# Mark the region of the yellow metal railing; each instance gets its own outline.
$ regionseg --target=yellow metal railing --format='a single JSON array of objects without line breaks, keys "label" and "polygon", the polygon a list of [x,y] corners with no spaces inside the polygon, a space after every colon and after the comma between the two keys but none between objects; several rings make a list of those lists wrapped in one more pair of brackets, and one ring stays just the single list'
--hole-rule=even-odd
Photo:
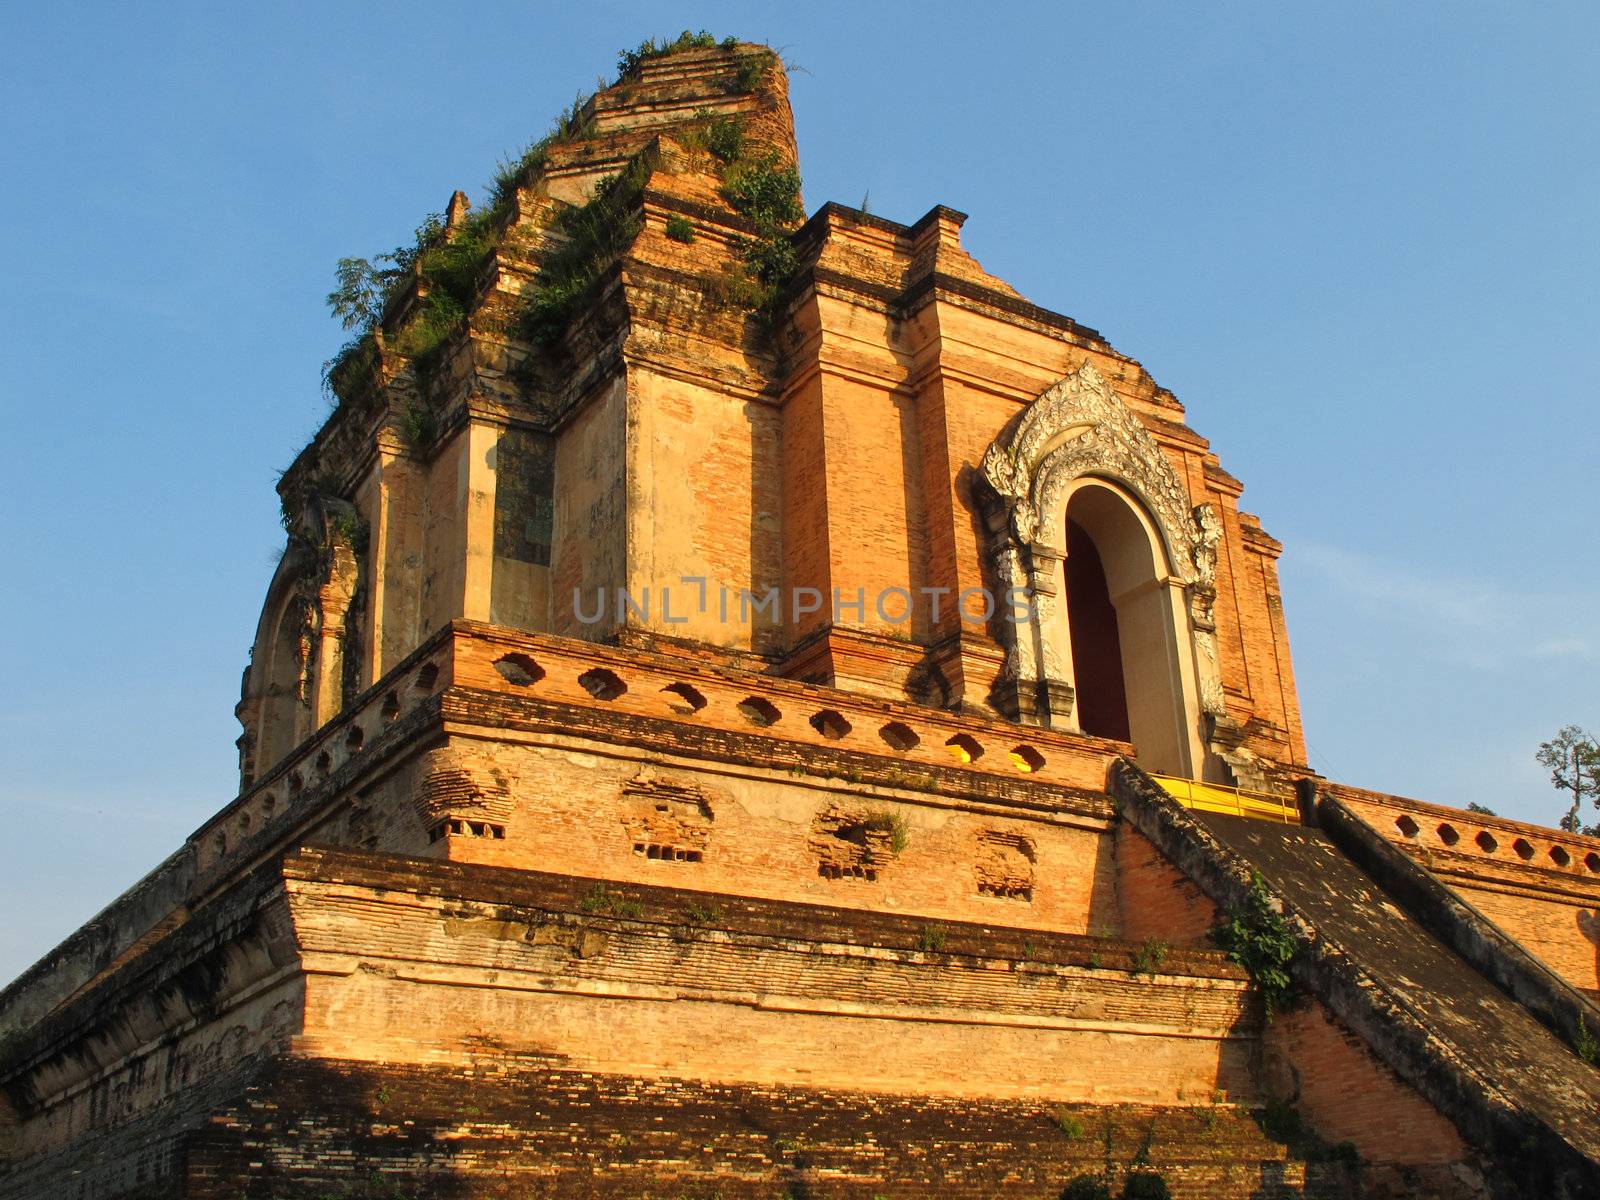
[{"label": "yellow metal railing", "polygon": [[1298,807],[1294,802],[1272,795],[1226,786],[1161,775],[1151,775],[1164,790],[1185,808],[1292,824],[1300,824]]}]

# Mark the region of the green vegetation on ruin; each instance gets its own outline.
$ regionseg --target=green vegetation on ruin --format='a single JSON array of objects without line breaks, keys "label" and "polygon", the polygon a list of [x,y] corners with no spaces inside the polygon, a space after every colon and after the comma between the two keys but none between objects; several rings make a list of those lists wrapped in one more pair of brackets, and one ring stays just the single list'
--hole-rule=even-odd
[{"label": "green vegetation on ruin", "polygon": [[719,47],[726,50],[733,50],[739,44],[738,39],[731,36],[719,40],[705,29],[697,31],[684,30],[675,39],[646,39],[633,49],[619,51],[617,63],[618,67],[617,82],[621,82],[635,74],[645,62],[693,49],[710,49]]},{"label": "green vegetation on ruin", "polygon": [[[545,135],[502,162],[489,186],[486,206],[449,226],[441,214],[430,214],[408,243],[372,258],[342,257],[326,303],[353,337],[324,368],[324,388],[336,403],[351,399],[377,380],[384,350],[410,359],[424,372],[432,366],[439,352],[463,327],[476,302],[481,275],[514,218],[518,193],[543,172],[553,147],[592,138],[595,131],[589,96],[579,95]],[[774,151],[750,148],[740,119],[706,113],[702,123],[680,135],[687,146],[710,154],[725,202],[754,226],[754,235],[736,239],[741,264],[716,281],[711,294],[720,305],[750,310],[770,327],[781,288],[798,264],[789,233],[803,217],[798,173]],[[538,277],[509,323],[510,333],[540,349],[553,346],[604,272],[623,254],[641,229],[640,196],[657,160],[647,151],[601,184],[587,203],[560,209],[549,222],[557,246],[541,260]],[[739,47],[737,39],[686,30],[674,39],[650,39],[618,55],[618,83],[637,74],[644,63],[686,50]],[[731,90],[742,92],[760,88],[777,57],[770,49],[741,56]],[[437,432],[427,405],[413,401],[402,415],[402,436],[414,447],[426,446]],[[666,236],[677,242],[693,242],[696,231],[685,217],[669,218]],[[416,295],[393,326],[382,327],[400,294],[413,287]]]},{"label": "green vegetation on ruin", "polygon": [[1265,882],[1259,874],[1254,874],[1243,905],[1228,915],[1228,919],[1212,931],[1212,938],[1231,960],[1246,970],[1262,993],[1269,1017],[1289,1004],[1293,996],[1293,982],[1289,971],[1298,949],[1281,912],[1275,907]]}]

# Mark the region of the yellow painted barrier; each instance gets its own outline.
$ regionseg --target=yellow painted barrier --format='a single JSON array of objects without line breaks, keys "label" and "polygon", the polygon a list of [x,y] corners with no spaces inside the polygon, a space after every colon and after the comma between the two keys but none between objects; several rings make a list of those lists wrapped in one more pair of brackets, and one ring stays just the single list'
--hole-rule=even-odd
[{"label": "yellow painted barrier", "polygon": [[1239,788],[1159,775],[1152,775],[1162,788],[1185,808],[1292,824],[1300,824],[1298,807],[1295,803],[1269,794],[1247,791]]}]

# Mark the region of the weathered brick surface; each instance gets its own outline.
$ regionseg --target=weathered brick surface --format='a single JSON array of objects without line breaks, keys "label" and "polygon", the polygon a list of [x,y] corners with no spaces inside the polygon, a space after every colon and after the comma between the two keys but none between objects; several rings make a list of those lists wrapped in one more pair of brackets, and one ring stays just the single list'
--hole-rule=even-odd
[{"label": "weathered brick surface", "polygon": [[1337,1200],[1357,1195],[1347,1167],[1298,1161],[1264,1136],[1249,1115],[1229,1105],[1182,1109],[978,1103],[813,1089],[734,1087],[511,1067],[491,1074],[328,1061],[287,1063],[188,1144],[186,1200],[232,1200],[361,1193],[370,1183],[434,1197],[702,1197],[931,1198],[1054,1197],[1069,1178],[1106,1168],[1119,1177],[1141,1151],[1184,1200],[1256,1200],[1306,1196]]},{"label": "weathered brick surface", "polygon": [[1376,1163],[1402,1163],[1416,1167],[1448,1165],[1464,1161],[1471,1155],[1454,1126],[1374,1055],[1369,1047],[1315,1000],[1308,999],[1270,1021],[1263,1036],[1267,1066],[1264,1082],[1275,1096],[1295,1102],[1303,1116],[1327,1141],[1352,1143],[1364,1159]]},{"label": "weathered brick surface", "polygon": [[[1140,962],[1139,947],[1124,941],[914,919],[612,883],[601,893],[595,881],[346,853],[304,852],[287,866],[287,885],[308,979],[302,1050],[327,1056],[391,1061],[479,1061],[487,1054],[543,1055],[592,1070],[748,1082],[826,1080],[834,1086],[912,1093],[1171,1102],[1220,1090],[1242,1100],[1254,1095],[1249,1054],[1259,1019],[1237,971],[1217,953],[1175,950],[1157,962]],[[1129,1055],[1145,1063],[1136,1075],[1125,1071]]]},{"label": "weathered brick surface", "polygon": [[1600,1076],[1519,1006],[1381,895],[1369,879],[1316,833],[1207,814],[1204,824],[1241,853],[1319,930],[1330,949],[1353,960],[1389,1002],[1405,1006],[1435,1039],[1434,1053],[1458,1066],[1474,1089],[1492,1090],[1498,1102],[1542,1123],[1590,1160],[1588,1186],[1600,1191],[1600,1132],[1591,1121],[1600,1100]]},{"label": "weathered brick surface", "polygon": [[1335,797],[1323,794],[1315,805],[1316,821],[1334,843],[1415,920],[1560,1039],[1587,1057],[1593,1029],[1600,1028],[1600,1006],[1507,934],[1431,872],[1389,841]]},{"label": "weathered brick surface", "polygon": [[0,1171],[0,1197],[4,1200],[156,1200],[183,1195],[184,1139],[238,1099],[257,1076],[265,1059],[257,1054],[214,1064],[206,1074],[194,1078],[150,1108],[130,1117],[105,1113],[67,1146],[24,1157]]},{"label": "weathered brick surface", "polygon": [[1119,823],[1115,831],[1116,875],[1123,935],[1133,940],[1155,939],[1174,944],[1208,944],[1208,935],[1221,917],[1215,904],[1144,836],[1126,823]]}]

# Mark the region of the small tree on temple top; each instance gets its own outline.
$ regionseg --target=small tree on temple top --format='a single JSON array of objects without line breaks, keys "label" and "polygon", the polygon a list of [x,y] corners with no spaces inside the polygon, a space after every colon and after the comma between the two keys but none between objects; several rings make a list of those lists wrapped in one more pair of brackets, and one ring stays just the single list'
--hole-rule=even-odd
[{"label": "small tree on temple top", "polygon": [[1579,816],[1584,798],[1591,798],[1600,808],[1600,745],[1592,735],[1575,725],[1566,725],[1554,737],[1541,744],[1535,756],[1537,762],[1550,771],[1553,785],[1564,792],[1570,792],[1573,798],[1570,808],[1559,823],[1563,830],[1593,835],[1600,832],[1600,825],[1584,827]]}]

